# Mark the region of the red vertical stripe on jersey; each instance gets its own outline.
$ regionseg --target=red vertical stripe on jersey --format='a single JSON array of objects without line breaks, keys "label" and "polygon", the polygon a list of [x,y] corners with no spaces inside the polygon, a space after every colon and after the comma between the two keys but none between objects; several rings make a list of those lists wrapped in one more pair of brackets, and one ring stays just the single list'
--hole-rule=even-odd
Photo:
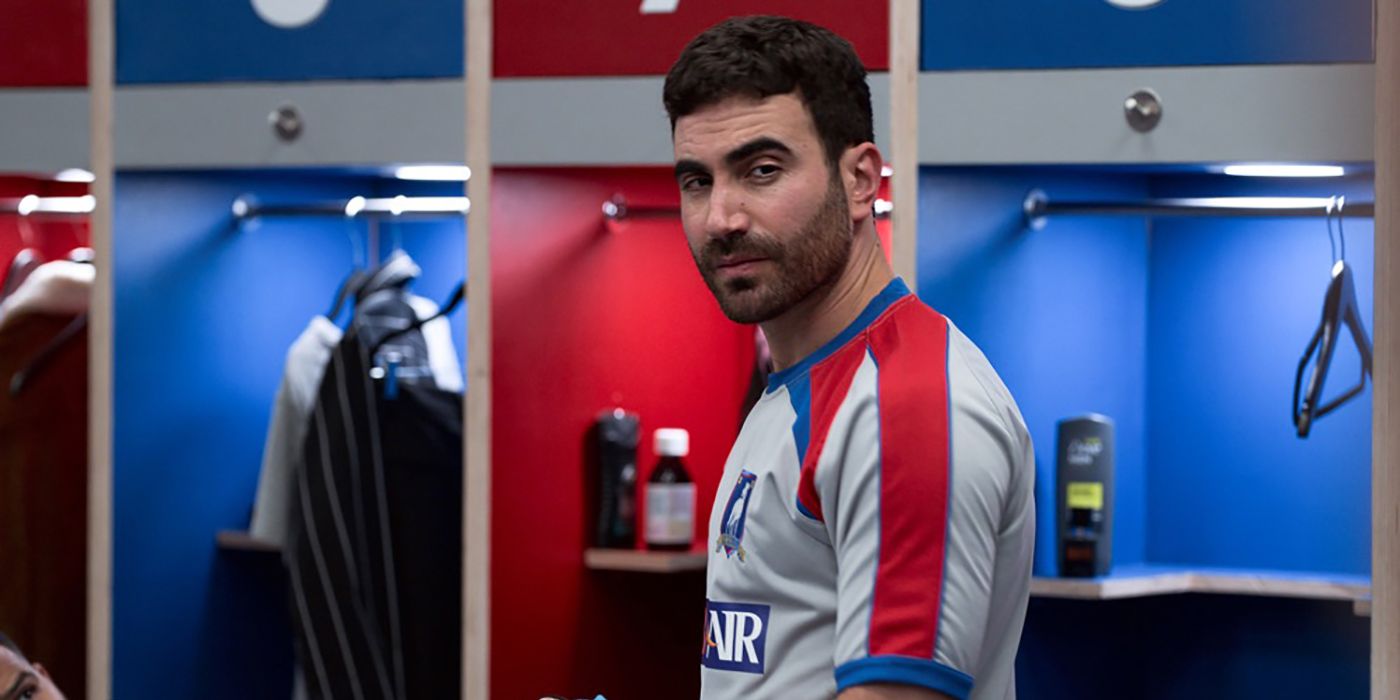
[{"label": "red vertical stripe on jersey", "polygon": [[948,328],[946,319],[919,303],[899,304],[869,330],[871,349],[878,367],[878,397],[880,412],[880,544],[869,632],[869,655],[890,655],[931,658],[936,643],[944,570],[950,470],[949,402],[947,364]]},{"label": "red vertical stripe on jersey", "polygon": [[810,372],[810,411],[811,429],[808,448],[801,468],[798,491],[798,502],[818,520],[824,522],[824,517],[815,483],[817,464],[836,412],[848,394],[854,375],[866,355],[866,345],[860,335],[813,367]]}]

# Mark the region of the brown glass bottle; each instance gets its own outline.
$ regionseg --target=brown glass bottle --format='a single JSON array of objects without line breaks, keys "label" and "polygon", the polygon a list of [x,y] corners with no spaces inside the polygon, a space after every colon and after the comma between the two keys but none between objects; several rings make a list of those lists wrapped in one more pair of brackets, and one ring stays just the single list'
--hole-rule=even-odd
[{"label": "brown glass bottle", "polygon": [[686,551],[691,548],[694,534],[695,486],[682,460],[688,454],[689,436],[685,430],[662,428],[655,432],[655,451],[659,459],[646,485],[646,508],[645,541],[648,549],[660,551]]}]

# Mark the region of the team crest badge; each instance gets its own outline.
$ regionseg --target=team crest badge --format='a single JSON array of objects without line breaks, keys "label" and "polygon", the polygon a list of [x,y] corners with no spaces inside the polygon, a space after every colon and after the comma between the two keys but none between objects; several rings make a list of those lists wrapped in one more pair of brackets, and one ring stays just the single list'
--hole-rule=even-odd
[{"label": "team crest badge", "polygon": [[747,509],[752,492],[756,484],[756,474],[743,469],[729,497],[723,515],[721,533],[717,539],[715,552],[723,551],[728,559],[736,554],[742,563],[746,558],[746,552],[742,545]]}]

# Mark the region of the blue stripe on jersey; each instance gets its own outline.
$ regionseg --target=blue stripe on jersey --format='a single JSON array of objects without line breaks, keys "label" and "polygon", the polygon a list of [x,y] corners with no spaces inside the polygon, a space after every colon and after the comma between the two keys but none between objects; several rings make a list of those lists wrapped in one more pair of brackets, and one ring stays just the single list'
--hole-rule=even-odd
[{"label": "blue stripe on jersey", "polygon": [[[953,330],[950,322],[945,318],[944,323],[946,327],[944,355],[944,384],[946,388],[947,414],[948,425],[947,434],[948,449],[947,454],[947,493],[945,509],[946,524],[944,532],[949,533],[953,531],[954,459],[954,450],[955,432],[952,426],[954,412],[951,370],[951,346]],[[941,582],[939,597],[940,610],[946,598],[948,575],[948,558],[952,548],[944,546]],[[935,621],[934,628],[932,657],[936,659],[943,617],[940,613]]]},{"label": "blue stripe on jersey", "polygon": [[793,379],[787,388],[789,399],[795,415],[792,430],[795,442],[799,465],[804,464],[811,436],[811,387],[810,376],[805,373]]},{"label": "blue stripe on jersey", "polygon": [[[789,399],[795,415],[792,429],[799,465],[804,464],[811,437],[811,388],[810,375],[804,373],[791,380],[787,387]],[[802,505],[800,496],[793,494],[799,513],[812,520],[819,520],[815,515]]]},{"label": "blue stripe on jersey", "polygon": [[838,693],[852,686],[876,683],[893,683],[928,688],[959,700],[966,700],[972,689],[975,680],[969,675],[949,666],[931,660],[897,656],[878,656],[858,659],[843,664],[834,670]]},{"label": "blue stripe on jersey", "polygon": [[836,337],[796,364],[781,371],[770,374],[768,386],[769,393],[799,377],[805,377],[812,366],[827,358],[864,330],[887,310],[893,303],[910,294],[910,290],[901,278],[895,278],[873,299],[856,319]]}]

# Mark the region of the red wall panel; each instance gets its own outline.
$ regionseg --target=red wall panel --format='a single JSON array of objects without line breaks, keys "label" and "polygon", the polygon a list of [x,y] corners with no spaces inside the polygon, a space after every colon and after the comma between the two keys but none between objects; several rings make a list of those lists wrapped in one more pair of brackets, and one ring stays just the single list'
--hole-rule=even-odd
[{"label": "red wall panel", "polygon": [[0,0],[0,87],[40,86],[49,87],[87,85],[87,0]]},{"label": "red wall panel", "polygon": [[607,224],[600,205],[617,192],[635,204],[676,204],[674,178],[663,168],[640,169],[500,170],[493,186],[493,406],[492,697],[533,699],[548,693],[581,698],[604,692],[610,700],[696,697],[704,589],[704,574],[651,575],[592,572],[582,566],[590,525],[584,470],[585,434],[598,412],[618,405],[639,413],[644,431],[639,458],[644,480],[654,465],[650,436],[657,427],[684,427],[692,433],[692,453],[687,462],[697,484],[697,547],[705,547],[705,525],[724,462],[736,433],[753,357],[753,330],[725,319],[695,269],[678,219],[650,219]]},{"label": "red wall panel", "polygon": [[869,70],[888,69],[888,2],[858,3],[836,0],[679,0],[674,12],[642,14],[642,0],[590,0],[586,2],[558,2],[554,0],[499,0],[494,7],[495,19],[494,68],[498,76],[589,76],[664,75],[689,39],[712,24],[734,15],[777,14],[807,20],[830,28],[851,41]]}]

